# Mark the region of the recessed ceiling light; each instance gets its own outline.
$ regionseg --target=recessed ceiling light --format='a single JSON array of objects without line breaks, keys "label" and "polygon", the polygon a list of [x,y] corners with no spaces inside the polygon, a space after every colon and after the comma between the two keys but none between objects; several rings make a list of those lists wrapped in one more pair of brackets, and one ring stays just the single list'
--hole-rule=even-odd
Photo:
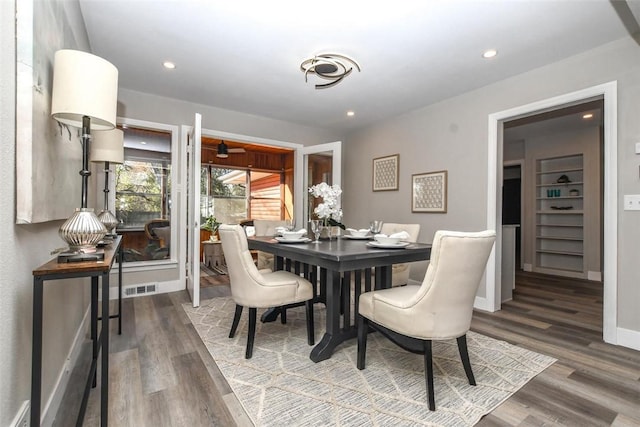
[{"label": "recessed ceiling light", "polygon": [[148,143],[145,141],[140,141],[141,146],[142,145],[146,145]]},{"label": "recessed ceiling light", "polygon": [[587,113],[582,116],[583,119],[589,119],[593,118],[593,114],[591,113]]},{"label": "recessed ceiling light", "polygon": [[165,61],[164,63],[163,61],[163,66],[168,69],[175,69],[176,67],[175,63],[169,61]]},{"label": "recessed ceiling light", "polygon": [[355,112],[353,111],[347,111],[347,116],[351,117],[355,115]]},{"label": "recessed ceiling light", "polygon": [[483,52],[482,57],[486,59],[492,58],[496,56],[498,52],[494,49],[490,49]]}]

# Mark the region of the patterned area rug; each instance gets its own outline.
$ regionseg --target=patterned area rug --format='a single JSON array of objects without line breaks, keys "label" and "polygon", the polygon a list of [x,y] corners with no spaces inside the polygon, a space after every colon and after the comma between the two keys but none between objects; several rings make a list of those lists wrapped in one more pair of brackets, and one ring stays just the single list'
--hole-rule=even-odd
[{"label": "patterned area rug", "polygon": [[[460,360],[455,340],[433,342],[436,412],[429,411],[426,400],[423,356],[406,352],[378,333],[370,333],[367,348],[366,369],[361,371],[356,369],[356,339],[337,348],[331,359],[315,364],[309,358],[311,347],[307,346],[304,307],[287,311],[287,325],[282,325],[279,321],[265,324],[258,322],[252,360],[244,359],[247,333],[248,309],[245,310],[235,338],[228,338],[235,305],[230,298],[216,298],[205,301],[198,309],[184,303],[183,307],[218,366],[256,426],[407,426],[411,425],[470,426],[478,422],[482,416],[490,412],[535,376],[554,363],[555,359],[472,332],[467,335],[469,352],[477,386],[469,386]],[[324,333],[324,306],[318,303],[314,307],[317,343]]]}]

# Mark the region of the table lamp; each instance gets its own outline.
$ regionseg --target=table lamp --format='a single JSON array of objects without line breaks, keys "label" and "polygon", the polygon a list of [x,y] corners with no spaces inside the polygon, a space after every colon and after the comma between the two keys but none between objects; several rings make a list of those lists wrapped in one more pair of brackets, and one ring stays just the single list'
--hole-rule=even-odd
[{"label": "table lamp", "polygon": [[106,236],[107,230],[91,208],[87,208],[87,197],[88,179],[91,173],[88,166],[91,135],[91,130],[108,130],[114,128],[116,121],[118,72],[115,66],[100,57],[80,51],[64,49],[55,52],[51,113],[53,118],[63,124],[74,127],[81,127],[82,161],[82,170],[78,173],[82,176],[81,195],[81,207],[59,228],[59,236],[69,245],[69,251],[59,256],[58,261],[80,261],[96,259],[95,252],[96,245]]},{"label": "table lamp", "polygon": [[116,217],[109,209],[109,183],[110,163],[123,164],[124,158],[123,131],[119,129],[115,129],[107,131],[100,131],[94,132],[91,146],[90,157],[90,162],[104,162],[105,181],[104,182],[104,209],[98,214],[98,218],[107,230],[107,236],[111,237],[116,233],[112,232],[119,222]]}]

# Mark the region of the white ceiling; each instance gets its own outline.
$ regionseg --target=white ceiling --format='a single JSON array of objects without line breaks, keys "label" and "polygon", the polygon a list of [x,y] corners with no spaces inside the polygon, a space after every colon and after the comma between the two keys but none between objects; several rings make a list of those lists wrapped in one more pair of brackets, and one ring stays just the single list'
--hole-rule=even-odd
[{"label": "white ceiling", "polygon": [[[605,0],[511,0],[507,1],[449,0],[364,1],[360,0],[328,0],[313,3],[296,0],[269,1],[163,0],[79,0],[93,53],[110,61],[119,68],[119,87],[272,118],[347,132],[567,57],[628,35],[629,31],[610,2]],[[326,83],[310,75],[307,84],[299,64],[313,55],[327,52],[343,54],[355,59],[362,67],[336,86],[320,90],[314,88],[315,83]],[[488,48],[496,48],[500,53],[492,60],[483,59],[480,54]],[[161,67],[164,60],[174,61],[178,68],[170,71]],[[347,110],[355,110],[355,117],[346,117]],[[633,10],[640,0],[629,0]]]}]

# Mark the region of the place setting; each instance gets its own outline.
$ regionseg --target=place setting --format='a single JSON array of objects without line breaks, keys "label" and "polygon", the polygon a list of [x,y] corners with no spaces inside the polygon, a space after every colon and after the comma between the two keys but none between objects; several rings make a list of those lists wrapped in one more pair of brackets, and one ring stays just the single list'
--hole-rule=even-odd
[{"label": "place setting", "polygon": [[394,233],[389,235],[383,234],[378,233],[373,236],[374,241],[366,242],[368,247],[383,249],[402,249],[407,247],[412,243],[407,241],[410,237],[406,231],[400,231],[402,232]]},{"label": "place setting", "polygon": [[295,244],[306,243],[311,242],[311,239],[307,237],[307,230],[303,229],[295,230],[295,224],[292,220],[288,220],[286,227],[276,227],[276,235],[274,238],[278,243],[289,244]]},{"label": "place setting", "polygon": [[382,227],[383,221],[375,220],[371,222],[369,228],[353,229],[355,228],[346,228],[346,230],[349,234],[342,235],[342,238],[350,239],[355,240],[372,240],[373,236],[380,233]]}]

